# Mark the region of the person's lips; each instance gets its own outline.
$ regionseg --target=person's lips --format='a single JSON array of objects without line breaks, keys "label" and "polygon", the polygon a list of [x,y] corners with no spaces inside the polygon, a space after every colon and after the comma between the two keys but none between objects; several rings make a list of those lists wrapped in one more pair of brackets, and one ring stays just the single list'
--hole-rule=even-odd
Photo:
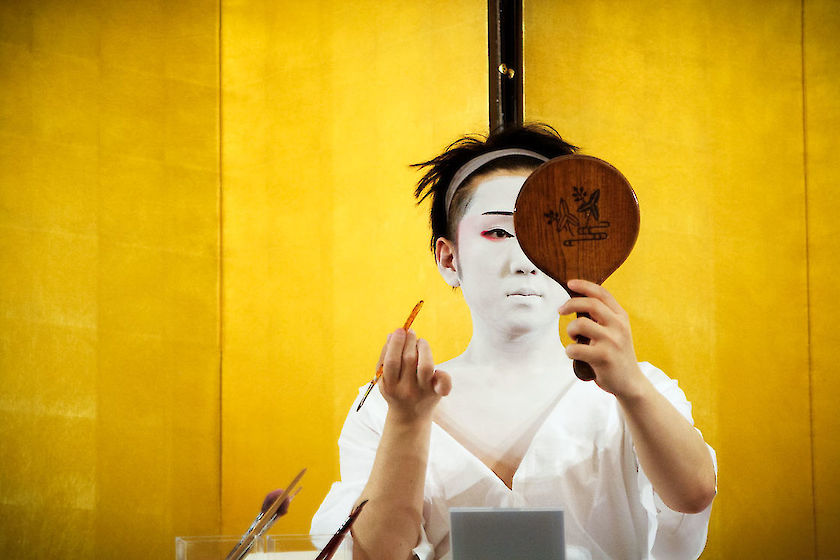
[{"label": "person's lips", "polygon": [[542,297],[542,294],[533,289],[529,288],[518,288],[507,293],[507,297],[515,296],[519,296],[526,297],[531,296],[538,297]]}]

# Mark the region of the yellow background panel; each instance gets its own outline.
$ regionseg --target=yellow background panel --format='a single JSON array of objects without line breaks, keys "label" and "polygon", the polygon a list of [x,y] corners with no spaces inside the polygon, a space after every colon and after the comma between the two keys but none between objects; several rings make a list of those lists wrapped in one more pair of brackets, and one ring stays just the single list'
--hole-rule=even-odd
[{"label": "yellow background panel", "polygon": [[837,62],[840,57],[840,47],[836,39],[840,33],[840,5],[830,1],[810,1],[805,3],[805,88],[806,172],[808,188],[810,331],[811,335],[810,352],[813,387],[813,433],[815,508],[818,557],[823,558],[840,557],[840,476],[838,469],[840,462],[840,415],[837,411],[836,396],[840,391],[840,378],[836,361],[840,340],[837,327],[837,318],[840,314],[837,293],[838,261],[840,257],[840,227],[837,217],[840,212],[840,196],[837,186],[840,181],[840,167],[838,163],[840,116],[837,101],[840,97]]},{"label": "yellow background panel", "polygon": [[424,335],[440,341],[450,338],[432,322],[445,311],[448,298],[427,248],[426,214],[413,205],[412,191],[417,175],[407,164],[428,157],[465,130],[486,129],[486,24],[484,3],[472,2],[443,7],[438,3],[322,2],[318,9],[267,2],[226,2],[223,6],[223,163],[223,449],[223,532],[237,532],[246,527],[266,492],[285,484],[303,466],[309,467],[302,492],[275,532],[304,532],[329,483],[337,478],[337,434],[358,388],[370,378],[385,333],[400,323],[420,297],[430,301],[416,325]]},{"label": "yellow background panel", "polygon": [[[441,282],[428,249],[427,205],[414,206],[411,194],[419,173],[406,165],[431,157],[462,133],[487,131],[486,2],[276,2],[25,1],[0,3],[0,444],[0,557],[172,558],[174,536],[242,532],[266,494],[309,466],[303,491],[273,533],[303,532],[331,482],[338,477],[336,437],[358,387],[369,379],[382,341],[421,297],[427,302],[414,326],[442,362],[466,345],[470,321],[460,296]],[[834,278],[837,274],[838,149],[837,2],[823,0],[764,2],[552,2],[525,1],[525,118],[547,121],[586,152],[607,159],[624,172],[639,194],[644,219],[637,249],[607,285],[631,313],[638,355],[676,377],[694,405],[695,420],[719,455],[720,478],[705,558],[840,557],[840,502],[838,433]]]},{"label": "yellow background panel", "polygon": [[0,558],[172,558],[175,535],[219,533],[219,240],[218,3],[180,1],[175,9],[162,2],[51,1],[0,2],[0,303]]},{"label": "yellow background panel", "polygon": [[813,547],[808,361],[805,192],[802,158],[801,24],[799,3],[733,3],[574,2],[561,4],[533,1],[527,3],[525,30],[526,118],[549,121],[587,152],[608,159],[624,172],[637,191],[643,216],[638,244],[627,263],[607,284],[631,313],[638,358],[655,363],[678,380],[694,405],[695,422],[718,452],[720,497],[715,502],[705,558],[785,558],[811,554]]}]

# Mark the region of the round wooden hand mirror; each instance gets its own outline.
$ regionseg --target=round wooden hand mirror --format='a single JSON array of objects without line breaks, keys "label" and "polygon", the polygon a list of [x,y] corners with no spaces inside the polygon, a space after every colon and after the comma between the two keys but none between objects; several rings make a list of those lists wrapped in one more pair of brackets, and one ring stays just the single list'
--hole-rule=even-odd
[{"label": "round wooden hand mirror", "polygon": [[[517,198],[514,215],[514,228],[522,250],[535,266],[562,285],[572,298],[579,295],[569,290],[567,282],[573,279],[581,279],[600,284],[622,264],[630,253],[638,236],[640,217],[638,202],[631,186],[624,176],[613,166],[595,157],[579,155],[569,155],[555,158],[541,165],[527,178]],[[581,380],[593,380],[596,374],[586,362],[574,361],[574,371]],[[590,341],[579,335],[576,342],[586,344]]]}]

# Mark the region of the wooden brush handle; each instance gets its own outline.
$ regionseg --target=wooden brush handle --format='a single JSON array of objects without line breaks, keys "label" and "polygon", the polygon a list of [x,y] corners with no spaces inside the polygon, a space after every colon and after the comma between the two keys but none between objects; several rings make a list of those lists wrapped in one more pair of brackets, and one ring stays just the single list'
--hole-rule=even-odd
[{"label": "wooden brush handle", "polygon": [[[595,373],[591,365],[586,362],[578,360],[573,360],[573,370],[578,378],[583,381],[591,381],[595,379]],[[589,345],[590,339],[581,335],[576,336],[576,342],[579,344],[584,344]],[[577,313],[577,317],[592,318],[586,313]]]}]

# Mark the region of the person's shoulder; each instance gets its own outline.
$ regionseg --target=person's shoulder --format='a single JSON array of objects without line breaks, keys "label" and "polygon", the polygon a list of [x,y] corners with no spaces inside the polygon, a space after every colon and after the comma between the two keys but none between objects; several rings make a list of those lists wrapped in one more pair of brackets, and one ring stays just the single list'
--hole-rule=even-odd
[{"label": "person's shoulder", "polygon": [[660,369],[648,362],[639,362],[638,365],[644,375],[656,386],[664,384],[676,383],[676,381],[670,377]]},{"label": "person's shoulder", "polygon": [[639,367],[643,373],[658,391],[667,397],[671,400],[686,400],[685,395],[679,386],[677,379],[670,377],[660,369],[647,362],[639,362]]},{"label": "person's shoulder", "polygon": [[656,390],[660,393],[691,422],[693,423],[691,412],[692,406],[686,395],[679,385],[677,379],[670,377],[660,369],[647,362],[639,362],[639,366],[644,375],[650,380]]}]

